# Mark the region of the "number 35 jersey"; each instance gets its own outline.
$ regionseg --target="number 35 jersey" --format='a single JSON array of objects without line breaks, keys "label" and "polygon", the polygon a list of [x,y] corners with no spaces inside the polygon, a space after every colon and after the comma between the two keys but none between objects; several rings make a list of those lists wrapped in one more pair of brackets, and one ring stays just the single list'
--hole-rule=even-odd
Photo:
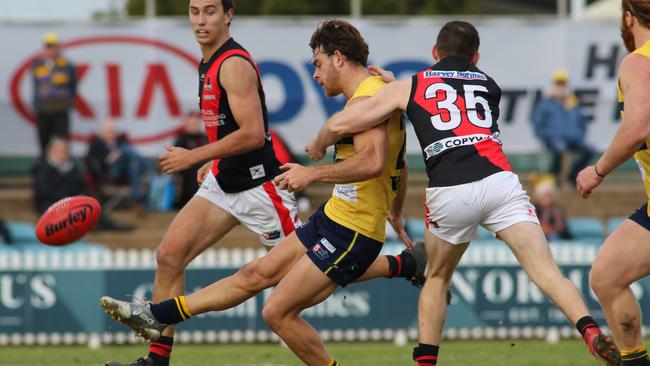
[{"label": "number 35 jersey", "polygon": [[406,112],[413,125],[424,155],[430,187],[452,186],[477,181],[493,174],[503,171],[513,171],[502,150],[497,123],[501,90],[494,80],[485,74],[475,66],[460,58],[451,56],[443,59],[428,69],[422,71],[412,77],[412,89]]}]

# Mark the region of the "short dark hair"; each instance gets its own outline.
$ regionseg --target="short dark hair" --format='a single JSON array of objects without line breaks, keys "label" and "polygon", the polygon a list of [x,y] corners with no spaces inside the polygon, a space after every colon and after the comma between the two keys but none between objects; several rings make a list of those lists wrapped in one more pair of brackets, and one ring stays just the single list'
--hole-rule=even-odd
[{"label": "short dark hair", "polygon": [[221,0],[224,13],[228,11],[229,10],[234,8],[234,0]]},{"label": "short dark hair", "polygon": [[359,32],[354,26],[347,22],[342,20],[331,19],[320,23],[312,36],[309,44],[313,52],[321,46],[328,56],[333,55],[337,50],[351,62],[366,67],[369,49],[367,44]]},{"label": "short dark hair", "polygon": [[646,28],[650,28],[650,5],[647,0],[622,0],[622,9],[624,14],[628,10],[633,16],[637,18],[640,23]]},{"label": "short dark hair", "polygon": [[443,26],[438,34],[436,44],[440,58],[451,56],[456,56],[470,61],[478,51],[480,44],[479,34],[476,28],[470,23],[463,21],[450,21]]}]

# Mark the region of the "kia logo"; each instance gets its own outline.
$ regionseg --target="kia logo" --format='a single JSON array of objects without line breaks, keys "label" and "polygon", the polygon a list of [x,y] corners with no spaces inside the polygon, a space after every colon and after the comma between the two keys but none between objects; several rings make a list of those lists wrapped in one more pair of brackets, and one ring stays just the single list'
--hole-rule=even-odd
[{"label": "kia logo", "polygon": [[[174,136],[181,128],[182,100],[196,102],[188,97],[189,93],[195,98],[196,91],[190,87],[195,85],[196,71],[198,67],[198,59],[186,51],[168,43],[159,40],[132,36],[93,36],[69,40],[60,45],[67,52],[75,54],[69,58],[76,65],[77,79],[77,93],[74,103],[78,118],[81,122],[72,125],[74,129],[71,134],[71,138],[78,141],[88,141],[97,128],[82,122],[97,122],[107,117],[117,120],[123,119],[130,122],[127,129],[131,143],[150,143]],[[18,66],[11,79],[10,86],[10,97],[15,110],[29,123],[35,124],[35,112],[30,108],[31,100],[24,101],[26,93],[22,89],[30,75],[30,67],[38,56],[40,51],[29,57]]]}]

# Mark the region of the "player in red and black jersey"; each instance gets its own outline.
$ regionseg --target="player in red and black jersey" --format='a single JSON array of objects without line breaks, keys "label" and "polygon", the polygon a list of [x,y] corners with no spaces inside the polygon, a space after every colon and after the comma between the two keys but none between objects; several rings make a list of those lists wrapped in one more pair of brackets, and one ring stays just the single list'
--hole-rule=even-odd
[{"label": "player in red and black jersey", "polygon": [[[189,0],[189,20],[203,56],[199,68],[199,104],[209,143],[190,150],[179,147],[166,146],[168,152],[159,156],[162,171],[169,174],[180,172],[200,163],[207,162],[198,172],[197,179],[201,186],[193,198],[182,208],[169,227],[157,251],[157,265],[153,291],[153,301],[158,302],[184,294],[184,270],[191,261],[240,223],[259,235],[261,241],[269,249],[293,232],[299,222],[295,200],[292,193],[276,188],[272,180],[280,171],[268,130],[268,121],[264,94],[258,67],[246,50],[231,38],[229,28],[233,15],[233,0]],[[167,366],[171,355],[174,329],[170,326],[157,341],[151,344],[148,356],[137,360],[130,366]],[[112,361],[109,366],[121,366],[120,362]]]},{"label": "player in red and black jersey", "polygon": [[446,24],[439,33],[433,54],[436,64],[406,80],[392,82],[372,97],[353,105],[333,116],[307,148],[310,158],[322,158],[325,148],[343,137],[378,125],[396,110],[405,110],[413,124],[425,158],[430,185],[426,190],[426,229],[425,240],[429,254],[427,279],[421,293],[419,307],[420,345],[414,349],[413,358],[420,366],[437,364],[438,353],[447,306],[445,296],[454,270],[480,224],[493,232],[508,245],[531,279],[564,313],[582,334],[592,354],[600,361],[610,365],[620,365],[620,354],[610,339],[604,336],[590,314],[576,287],[564,277],[554,261],[534,210],[502,151],[497,124],[500,89],[494,81],[476,66],[479,59],[479,34],[468,22],[454,21]]},{"label": "player in red and black jersey", "polygon": [[[149,356],[136,361],[132,366],[148,366],[168,363],[171,347],[170,326],[209,311],[222,311],[240,304],[264,290],[278,284],[290,293],[282,293],[298,303],[298,307],[290,306],[290,311],[310,304],[338,286],[379,277],[412,279],[415,285],[421,284],[426,263],[423,245],[412,243],[404,230],[402,211],[406,186],[397,183],[404,172],[403,151],[405,138],[401,114],[394,115],[387,131],[383,126],[353,137],[346,147],[342,161],[311,168],[288,163],[284,173],[274,178],[281,190],[257,175],[271,173],[274,162],[252,152],[245,157],[222,154],[220,149],[248,125],[240,119],[245,113],[234,107],[243,105],[226,77],[227,65],[232,60],[242,60],[241,67],[254,65],[234,42],[226,41],[207,64],[202,86],[202,111],[209,132],[216,141],[207,146],[214,154],[200,156],[221,158],[217,180],[207,164],[200,174],[207,174],[202,187],[173,222],[159,250],[153,303],[127,302],[105,296],[100,299],[100,306],[117,320],[129,326],[152,343]],[[267,254],[246,264],[237,272],[187,296],[178,296],[177,291],[183,291],[182,274],[186,258],[196,254],[232,227],[235,218],[253,229],[271,216],[267,211],[268,196],[287,197],[287,191],[301,190],[316,181],[353,185],[354,200],[345,203],[352,213],[333,205],[349,228],[327,218],[323,207],[317,211],[307,224],[288,235]],[[368,47],[358,30],[345,21],[331,20],[320,24],[309,43],[313,50],[315,69],[314,77],[328,93],[343,94],[354,103],[385,85],[377,78],[370,77],[365,67],[368,55]],[[409,249],[396,256],[379,256],[387,218]],[[261,130],[264,112],[258,74],[250,67],[248,108],[257,108],[258,113],[248,116],[256,119]],[[312,342],[314,333],[292,332],[293,340],[303,344],[304,340],[315,348],[309,357],[324,364],[339,365],[330,358],[321,343]],[[190,151],[174,148],[162,158],[165,168],[183,166],[183,158],[205,148],[201,147]],[[191,0],[191,18],[214,14],[215,0]],[[263,182],[259,186],[237,193],[227,193],[229,180],[236,178],[241,185]],[[300,282],[302,290],[281,279],[296,267],[310,270],[309,276],[300,272],[289,277]],[[244,164],[256,164],[262,167],[254,172],[242,169]],[[282,305],[281,295],[275,295],[269,305]],[[237,159],[239,166],[223,165],[227,159]],[[224,125],[235,129],[224,137],[221,129]],[[223,107],[226,101],[238,128]],[[230,21],[219,12],[216,21]],[[278,319],[278,306],[274,312],[273,322]],[[269,241],[278,239],[279,234],[265,239]],[[239,74],[239,83],[248,81]],[[284,225],[281,212],[279,222]],[[227,100],[221,97],[227,92]]]}]

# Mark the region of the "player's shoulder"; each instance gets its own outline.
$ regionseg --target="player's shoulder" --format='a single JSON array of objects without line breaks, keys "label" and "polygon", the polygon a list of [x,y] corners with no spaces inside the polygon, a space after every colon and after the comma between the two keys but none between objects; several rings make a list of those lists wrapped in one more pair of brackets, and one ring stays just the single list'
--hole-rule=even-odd
[{"label": "player's shoulder", "polygon": [[369,97],[375,94],[384,87],[387,85],[383,82],[381,76],[370,76],[362,81],[358,86],[355,91],[350,101],[356,100],[362,97]]},{"label": "player's shoulder", "polygon": [[638,53],[630,53],[623,58],[620,68],[621,72],[629,72],[634,73],[641,72],[639,73],[647,72],[650,68],[650,55],[645,55]]},{"label": "player's shoulder", "polygon": [[237,84],[237,83],[249,80],[257,81],[257,73],[252,63],[248,60],[241,57],[229,57],[222,63],[219,77],[220,81],[224,86],[230,82]]}]

